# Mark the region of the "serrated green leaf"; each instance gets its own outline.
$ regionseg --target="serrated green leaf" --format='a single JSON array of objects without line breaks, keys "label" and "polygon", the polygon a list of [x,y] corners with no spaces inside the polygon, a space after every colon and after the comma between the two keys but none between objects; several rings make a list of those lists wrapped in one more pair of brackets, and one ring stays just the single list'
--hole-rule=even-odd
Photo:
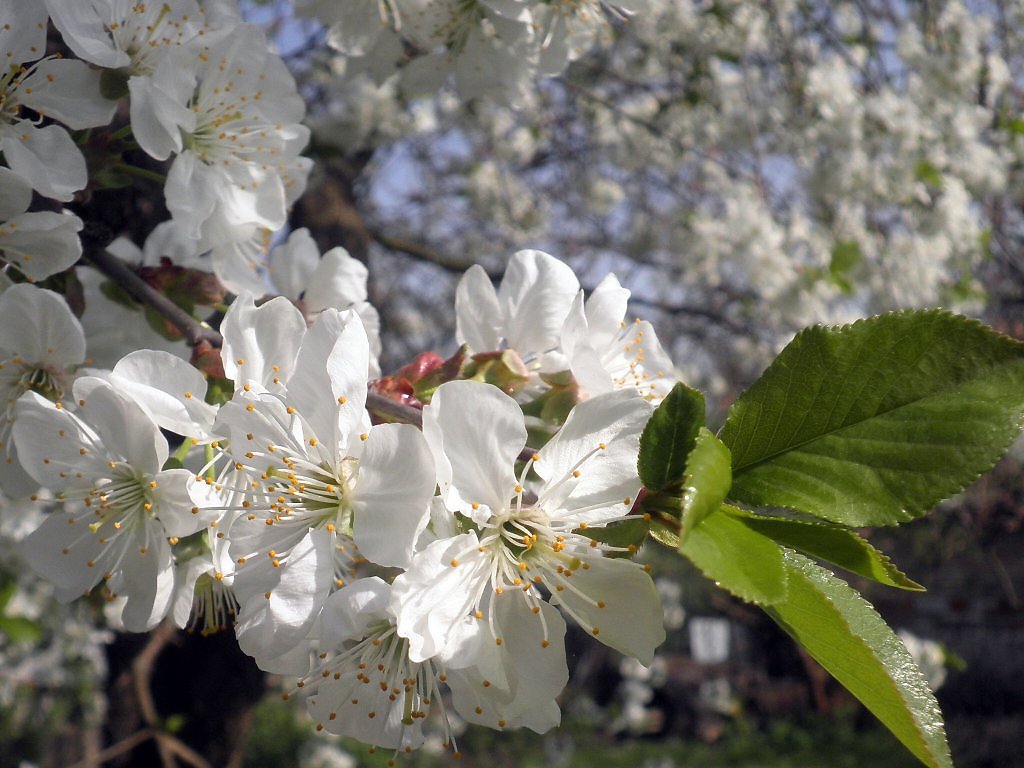
[{"label": "serrated green leaf", "polygon": [[693,529],[679,547],[679,552],[690,560],[708,578],[737,597],[763,606],[773,604],[785,599],[787,590],[787,576],[782,557],[782,550],[769,538],[749,528],[723,510],[708,516],[700,525]]},{"label": "serrated green leaf", "polygon": [[934,696],[904,645],[868,602],[833,574],[797,553],[787,551],[784,562],[788,573],[788,593],[784,600],[765,607],[766,612],[814,658],[857,698],[923,763],[934,768],[952,767],[940,710]]},{"label": "serrated green leaf", "polygon": [[700,427],[695,444],[687,459],[683,487],[681,529],[681,537],[684,541],[693,529],[711,514],[719,509],[731,486],[731,456],[728,448],[705,427]]},{"label": "serrated green leaf", "polygon": [[672,484],[682,482],[687,457],[695,444],[698,431],[705,421],[705,403],[702,393],[679,382],[656,409],[649,420],[641,436],[638,469],[641,480],[646,487],[655,491],[660,491]]},{"label": "serrated green leaf", "polygon": [[899,524],[922,514],[942,499],[961,491],[1001,457],[1024,421],[1024,346],[975,321],[940,311],[895,312],[841,327],[812,327],[798,334],[760,379],[734,403],[720,437],[733,453],[733,483],[729,499],[756,506],[787,507],[853,527]]},{"label": "serrated green leaf", "polygon": [[[605,526],[593,526],[575,531],[580,535],[616,547],[627,549],[631,547],[638,548],[644,541],[650,529],[650,522],[639,516]],[[632,552],[622,551],[621,556],[632,556]],[[614,552],[611,556],[615,556]]]},{"label": "serrated green leaf", "polygon": [[818,523],[756,515],[740,510],[733,511],[745,525],[771,538],[780,544],[833,564],[851,572],[889,586],[923,592],[923,587],[900,571],[886,556],[853,531],[828,523]]}]

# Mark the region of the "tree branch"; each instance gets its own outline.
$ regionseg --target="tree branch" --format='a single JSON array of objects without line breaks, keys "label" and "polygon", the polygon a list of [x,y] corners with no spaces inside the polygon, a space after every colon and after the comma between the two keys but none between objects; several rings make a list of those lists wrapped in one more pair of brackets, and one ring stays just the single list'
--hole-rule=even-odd
[{"label": "tree branch", "polygon": [[220,348],[223,338],[220,333],[194,317],[147,283],[126,263],[101,247],[93,247],[86,250],[83,256],[106,276],[139,303],[150,307],[179,330],[192,348],[204,343]]}]

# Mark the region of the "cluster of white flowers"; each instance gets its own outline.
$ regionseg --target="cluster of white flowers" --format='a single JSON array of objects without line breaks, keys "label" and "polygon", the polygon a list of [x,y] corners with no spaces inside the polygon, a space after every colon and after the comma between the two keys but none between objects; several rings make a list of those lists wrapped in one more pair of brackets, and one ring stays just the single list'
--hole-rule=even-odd
[{"label": "cluster of white flowers", "polygon": [[536,79],[557,75],[591,48],[599,37],[608,33],[613,20],[624,21],[648,6],[648,0],[617,0],[607,3],[596,0],[304,0],[299,7],[330,25],[329,44],[345,57],[345,66],[354,74],[368,74],[380,83],[399,71],[400,89],[408,96],[436,91],[453,74],[459,94],[464,100],[482,96],[515,105],[528,100]]},{"label": "cluster of white flowers", "polygon": [[[376,316],[354,297],[365,296],[366,274],[349,266],[345,281],[318,282],[305,290],[305,313],[283,295],[258,305],[247,292],[233,301],[221,324],[223,369],[234,390],[227,403],[207,403],[207,381],[197,369],[167,352],[143,349],[124,356],[109,370],[85,368],[82,327],[58,295],[25,283],[0,293],[0,368],[7,391],[3,420],[4,492],[30,493],[50,510],[23,544],[29,562],[64,603],[94,592],[107,599],[125,630],[147,631],[169,616],[180,626],[210,632],[234,626],[240,647],[265,670],[293,676],[318,727],[392,749],[417,748],[425,739],[421,721],[433,706],[450,741],[446,699],[463,720],[501,729],[522,726],[545,732],[561,719],[555,699],[566,684],[565,616],[606,645],[649,665],[665,633],[659,593],[645,567],[629,558],[635,549],[602,543],[593,532],[631,515],[641,487],[636,468],[641,430],[674,381],[672,366],[647,323],[625,323],[627,291],[611,275],[586,299],[569,267],[539,250],[515,253],[497,292],[479,268],[468,271],[460,286],[456,310],[463,365],[422,396],[422,431],[409,423],[373,423],[366,401],[379,370],[363,318]],[[317,270],[315,249],[308,259],[293,253],[287,269],[271,271],[282,292],[298,292]],[[544,444],[528,449],[527,415],[549,427]],[[284,248],[311,248],[300,230]],[[317,263],[335,274],[330,252]],[[167,435],[179,437],[173,458]]]},{"label": "cluster of white flowers", "polygon": [[[309,130],[300,124],[306,108],[283,61],[272,51],[261,29],[241,23],[235,0],[172,0],[152,3],[106,0],[84,3],[73,0],[4,0],[1,6],[0,52],[5,68],[0,75],[0,180],[0,255],[30,280],[41,280],[73,266],[83,252],[77,235],[83,224],[77,216],[51,211],[29,211],[32,192],[65,203],[91,183],[83,154],[67,130],[95,129],[112,124],[121,99],[127,96],[131,135],[139,148],[156,161],[171,160],[164,188],[165,203],[173,218],[159,231],[163,243],[180,260],[196,259],[212,251],[257,250],[259,271],[266,268],[265,232],[285,226],[288,208],[304,190],[311,162],[298,154],[308,142]],[[212,259],[213,269],[226,284],[252,282],[252,263],[226,256]],[[46,55],[48,20],[59,32],[63,43],[79,60]]]}]

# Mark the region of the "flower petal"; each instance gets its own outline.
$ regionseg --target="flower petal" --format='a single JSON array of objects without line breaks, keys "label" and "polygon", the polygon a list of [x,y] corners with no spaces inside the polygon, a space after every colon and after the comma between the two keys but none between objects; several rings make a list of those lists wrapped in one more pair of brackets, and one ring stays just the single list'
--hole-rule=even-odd
[{"label": "flower petal", "polygon": [[490,555],[478,551],[479,543],[475,531],[452,538],[435,541],[415,556],[409,569],[396,578],[392,586],[392,611],[395,615],[398,634],[409,640],[409,658],[415,662],[420,662],[438,654],[444,649],[456,628],[475,607],[487,582],[490,566]]},{"label": "flower petal", "polygon": [[492,385],[471,381],[453,381],[440,386],[424,411],[423,424],[424,434],[434,454],[439,482],[450,508],[474,517],[473,504],[484,505],[497,512],[506,506],[515,493],[514,463],[527,438],[522,411],[516,402]]},{"label": "flower petal", "polygon": [[565,578],[571,586],[553,593],[552,601],[565,607],[575,620],[585,627],[601,642],[648,665],[652,662],[655,650],[665,639],[663,613],[657,589],[647,572],[638,564],[629,560],[596,556],[581,557],[582,565]]},{"label": "flower petal", "polygon": [[420,431],[411,425],[385,424],[374,427],[370,432],[360,459],[358,480],[351,498],[353,513],[353,537],[362,555],[380,565],[408,568],[412,558],[415,543],[428,522],[430,502],[436,483],[431,453]]}]

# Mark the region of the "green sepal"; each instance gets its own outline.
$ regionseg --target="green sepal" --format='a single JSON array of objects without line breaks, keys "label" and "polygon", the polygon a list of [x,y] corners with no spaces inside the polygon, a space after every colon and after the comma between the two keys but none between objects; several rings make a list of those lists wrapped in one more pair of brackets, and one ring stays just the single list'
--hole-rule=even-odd
[{"label": "green sepal", "polygon": [[610,556],[631,557],[644,541],[650,530],[650,522],[643,517],[637,516],[605,526],[595,526],[582,529],[577,529],[574,533],[611,546],[624,549],[621,553],[617,552],[605,552]]}]

